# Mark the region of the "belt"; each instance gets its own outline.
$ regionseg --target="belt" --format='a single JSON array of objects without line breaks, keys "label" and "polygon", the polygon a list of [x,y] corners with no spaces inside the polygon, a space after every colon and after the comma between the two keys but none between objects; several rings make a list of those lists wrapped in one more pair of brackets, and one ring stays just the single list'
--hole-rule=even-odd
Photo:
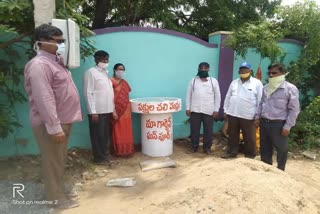
[{"label": "belt", "polygon": [[285,120],[271,120],[266,118],[262,118],[259,120],[269,123],[276,123],[285,122]]}]

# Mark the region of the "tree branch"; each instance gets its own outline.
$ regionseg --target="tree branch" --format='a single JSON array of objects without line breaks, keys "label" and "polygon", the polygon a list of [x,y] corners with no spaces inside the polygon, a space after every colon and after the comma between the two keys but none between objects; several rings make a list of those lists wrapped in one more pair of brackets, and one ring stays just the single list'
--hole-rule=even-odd
[{"label": "tree branch", "polygon": [[6,42],[0,44],[0,49],[3,49],[17,42],[21,41],[24,37],[28,36],[28,34],[21,34],[21,35],[13,39]]}]

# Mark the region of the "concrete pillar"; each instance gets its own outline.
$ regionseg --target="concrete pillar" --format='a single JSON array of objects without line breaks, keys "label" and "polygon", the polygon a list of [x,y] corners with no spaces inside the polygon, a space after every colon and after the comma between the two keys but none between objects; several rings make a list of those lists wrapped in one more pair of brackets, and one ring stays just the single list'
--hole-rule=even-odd
[{"label": "concrete pillar", "polygon": [[39,25],[47,23],[47,24],[51,22],[51,21],[55,16],[56,7],[55,4],[55,0],[33,0],[34,8],[34,13],[35,27],[38,27]]},{"label": "concrete pillar", "polygon": [[232,32],[226,31],[220,31],[209,34],[209,43],[216,44],[218,44],[219,52],[218,76],[218,80],[220,88],[221,94],[221,107],[219,113],[219,118],[222,119],[223,117],[223,106],[225,97],[228,90],[229,86],[233,79],[234,54],[234,50],[230,48],[224,46],[224,41],[228,36],[232,34]]}]

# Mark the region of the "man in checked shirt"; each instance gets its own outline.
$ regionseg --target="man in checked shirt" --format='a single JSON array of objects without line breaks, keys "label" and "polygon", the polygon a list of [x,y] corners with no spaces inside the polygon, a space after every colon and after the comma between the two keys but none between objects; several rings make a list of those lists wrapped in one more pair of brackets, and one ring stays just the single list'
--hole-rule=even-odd
[{"label": "man in checked shirt", "polygon": [[70,73],[63,64],[63,60],[61,56],[64,50],[64,41],[62,31],[58,28],[47,24],[43,24],[35,29],[35,48],[37,55],[26,64],[24,73],[25,79],[25,87],[30,105],[30,118],[34,135],[40,150],[41,156],[41,162],[44,179],[44,184],[46,196],[46,200],[51,201],[54,208],[68,209],[79,206],[78,202],[72,199],[75,195],[65,190],[63,180],[68,140],[70,134],[72,123],[82,120],[79,94]]},{"label": "man in checked shirt", "polygon": [[285,75],[287,71],[283,64],[276,63],[269,66],[268,69],[269,83],[264,86],[261,102],[258,109],[258,113],[256,118],[256,124],[258,125],[260,117],[260,148],[261,160],[266,163],[272,165],[273,148],[275,148],[277,152],[277,168],[284,171],[287,159],[288,149],[288,137],[290,130],[295,124],[298,115],[300,111],[299,96],[299,92],[295,85],[290,83],[285,80]]}]

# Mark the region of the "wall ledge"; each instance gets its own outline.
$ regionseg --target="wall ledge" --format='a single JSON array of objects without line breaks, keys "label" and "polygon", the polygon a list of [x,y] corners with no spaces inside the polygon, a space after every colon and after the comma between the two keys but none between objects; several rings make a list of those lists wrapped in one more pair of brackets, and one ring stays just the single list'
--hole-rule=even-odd
[{"label": "wall ledge", "polygon": [[219,31],[211,33],[208,35],[210,36],[222,34],[220,35],[230,35],[234,33],[235,32],[229,31]]},{"label": "wall ledge", "polygon": [[[298,40],[286,38],[285,39],[281,39],[276,42],[283,43],[291,43],[296,44],[302,46],[304,46],[304,43]],[[235,32],[229,31],[218,31],[216,32],[210,33],[209,36],[220,35],[231,35]]]},{"label": "wall ledge", "polygon": [[282,40],[278,40],[277,42],[282,43],[291,43],[296,44],[302,46],[304,46],[304,43],[300,41],[293,39],[280,39]]}]

